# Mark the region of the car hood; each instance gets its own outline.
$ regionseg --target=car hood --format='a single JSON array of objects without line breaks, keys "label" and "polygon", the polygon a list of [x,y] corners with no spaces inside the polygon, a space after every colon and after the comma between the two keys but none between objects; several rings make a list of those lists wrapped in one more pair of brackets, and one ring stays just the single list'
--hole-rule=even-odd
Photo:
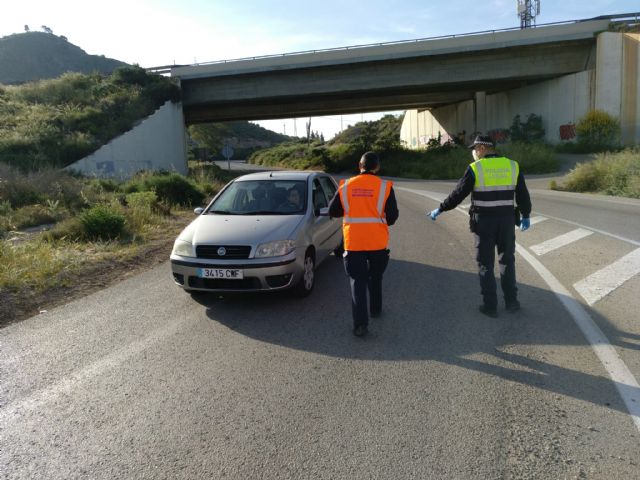
[{"label": "car hood", "polygon": [[179,237],[184,240],[189,241],[194,245],[208,244],[213,245],[249,245],[256,246],[262,243],[279,240],[292,239],[293,232],[303,219],[302,215],[245,216],[235,215],[219,215],[209,214],[200,216],[190,224]]}]

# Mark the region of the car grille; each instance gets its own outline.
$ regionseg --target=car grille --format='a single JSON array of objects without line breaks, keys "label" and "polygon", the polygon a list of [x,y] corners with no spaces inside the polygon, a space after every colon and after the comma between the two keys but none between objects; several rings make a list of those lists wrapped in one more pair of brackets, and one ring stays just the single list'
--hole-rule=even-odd
[{"label": "car grille", "polygon": [[217,289],[224,290],[256,290],[261,289],[261,284],[258,278],[253,277],[249,277],[239,280],[217,279],[204,279],[196,277],[189,277],[189,286],[195,288],[199,288],[217,290]]},{"label": "car grille", "polygon": [[[196,255],[198,258],[211,259],[248,259],[251,251],[251,246],[243,246],[211,245],[198,245],[196,248]],[[226,251],[224,255],[219,255],[218,250],[223,247]]]}]

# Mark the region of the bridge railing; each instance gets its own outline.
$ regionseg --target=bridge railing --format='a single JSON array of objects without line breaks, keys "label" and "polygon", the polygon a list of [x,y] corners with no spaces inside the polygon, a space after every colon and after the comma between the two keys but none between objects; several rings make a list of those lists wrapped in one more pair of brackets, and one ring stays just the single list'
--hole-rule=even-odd
[{"label": "bridge railing", "polygon": [[[162,74],[170,73],[172,68],[191,66],[200,66],[222,64],[235,62],[274,58],[279,58],[299,55],[351,50],[364,48],[408,44],[426,41],[459,38],[471,36],[521,30],[521,27],[509,27],[511,28],[495,29],[463,33],[419,38],[415,39],[384,42],[318,49],[290,52],[279,54],[272,54],[249,57],[244,57],[231,59],[227,59],[178,65],[177,64],[146,68],[147,72]],[[529,28],[539,28],[551,26],[566,25],[581,23],[590,21],[609,20],[613,23],[626,22],[633,22],[637,25],[640,20],[640,12],[623,14],[607,15],[586,19],[555,22],[533,25]]]}]

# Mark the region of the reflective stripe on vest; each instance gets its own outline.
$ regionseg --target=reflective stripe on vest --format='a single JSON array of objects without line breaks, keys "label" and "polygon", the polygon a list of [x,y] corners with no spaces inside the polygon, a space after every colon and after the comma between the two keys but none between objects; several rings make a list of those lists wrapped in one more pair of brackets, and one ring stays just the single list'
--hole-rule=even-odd
[{"label": "reflective stripe on vest", "polygon": [[377,217],[358,217],[354,218],[350,217],[344,217],[342,222],[349,224],[363,224],[370,223],[376,224],[382,223],[386,224],[386,219]]},{"label": "reflective stripe on vest", "polygon": [[484,207],[490,207],[509,206],[513,206],[515,201],[511,200],[504,200],[488,201],[474,200],[473,203],[475,206]]}]

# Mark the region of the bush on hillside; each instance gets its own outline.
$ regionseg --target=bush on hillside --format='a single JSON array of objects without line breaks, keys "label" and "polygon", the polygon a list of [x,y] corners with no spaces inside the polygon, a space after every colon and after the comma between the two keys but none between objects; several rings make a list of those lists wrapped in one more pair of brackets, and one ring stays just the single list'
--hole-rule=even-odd
[{"label": "bush on hillside", "polygon": [[587,151],[596,152],[609,150],[618,147],[620,140],[620,124],[618,120],[606,112],[598,110],[592,110],[579,120],[576,126],[577,143]]},{"label": "bush on hillside", "polygon": [[129,182],[124,187],[125,193],[154,191],[159,201],[172,205],[188,206],[199,205],[204,201],[205,194],[198,189],[192,182],[180,174],[175,173],[161,174],[141,174]]},{"label": "bush on hillside", "polygon": [[579,192],[595,192],[635,198],[640,198],[640,148],[631,148],[620,152],[599,154],[595,160],[578,164],[569,174],[562,187],[565,190]]},{"label": "bush on hillside", "polygon": [[80,216],[80,220],[83,227],[84,237],[89,240],[111,240],[119,238],[124,232],[125,222],[125,217],[118,211],[111,207],[104,205],[98,205],[84,212]]}]

